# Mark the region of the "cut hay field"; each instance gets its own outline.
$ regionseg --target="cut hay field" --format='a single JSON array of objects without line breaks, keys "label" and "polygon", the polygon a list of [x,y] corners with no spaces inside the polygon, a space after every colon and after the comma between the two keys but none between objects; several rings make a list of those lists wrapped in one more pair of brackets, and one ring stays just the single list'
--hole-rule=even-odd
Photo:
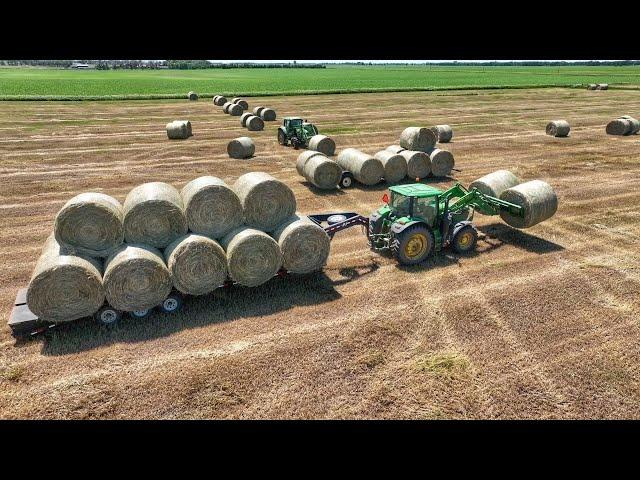
[{"label": "cut hay field", "polygon": [[[0,106],[0,397],[0,418],[563,418],[640,418],[640,187],[640,137],[605,136],[605,122],[622,114],[640,115],[640,91],[539,89],[442,93],[431,92],[273,97],[266,102],[282,116],[301,115],[335,138],[338,148],[355,147],[373,153],[395,142],[404,126],[449,123],[455,132],[450,148],[461,171],[454,178],[429,182],[444,189],[458,180],[467,185],[478,177],[504,167],[528,179],[543,179],[555,187],[560,207],[554,218],[525,231],[512,230],[497,218],[476,216],[481,236],[476,254],[461,256],[448,252],[417,267],[405,268],[368,250],[364,236],[356,229],[336,235],[325,271],[306,278],[284,277],[254,289],[237,289],[187,301],[180,315],[156,314],[141,321],[127,320],[111,332],[89,323],[69,326],[30,341],[16,343],[5,324],[18,289],[26,284],[58,209],[72,196],[87,190],[102,191],[123,200],[131,187],[147,181],[168,181],[179,187],[199,175],[217,175],[230,182],[245,172],[263,170],[286,182],[295,192],[301,213],[351,209],[367,214],[380,204],[384,187],[317,193],[295,173],[296,152],[276,144],[276,123],[251,134],[257,145],[256,157],[247,161],[229,160],[224,149],[229,139],[246,134],[238,122],[207,101],[69,102],[3,102]],[[168,141],[163,127],[171,119],[190,118],[195,136],[186,141]],[[571,137],[561,140],[544,135],[546,122],[560,117],[572,123]],[[266,100],[248,98],[251,107]]]},{"label": "cut hay field", "polygon": [[329,66],[324,69],[275,68],[184,70],[81,70],[38,68],[0,68],[0,100],[61,99],[119,99],[185,98],[188,91],[194,90],[204,97],[212,97],[217,94],[232,95],[287,95],[304,94],[469,89],[486,88],[567,87],[592,83],[609,83],[614,88],[640,88],[640,66],[558,67],[539,66],[535,67],[401,66]]}]

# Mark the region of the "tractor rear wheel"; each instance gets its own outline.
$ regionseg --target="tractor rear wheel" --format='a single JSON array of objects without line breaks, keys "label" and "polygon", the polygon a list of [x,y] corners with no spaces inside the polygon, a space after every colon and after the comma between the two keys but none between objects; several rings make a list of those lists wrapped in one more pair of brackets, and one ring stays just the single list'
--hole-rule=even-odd
[{"label": "tractor rear wheel", "polygon": [[477,242],[478,234],[475,228],[471,225],[467,225],[459,230],[455,235],[452,240],[452,246],[455,252],[463,254],[471,251],[475,249]]},{"label": "tractor rear wheel", "polygon": [[278,143],[281,145],[285,145],[286,147],[286,137],[284,133],[282,130],[278,130]]},{"label": "tractor rear wheel", "polygon": [[407,228],[394,237],[390,245],[391,251],[400,264],[405,265],[415,265],[421,263],[433,253],[435,245],[435,241],[433,233],[427,226],[418,224]]}]

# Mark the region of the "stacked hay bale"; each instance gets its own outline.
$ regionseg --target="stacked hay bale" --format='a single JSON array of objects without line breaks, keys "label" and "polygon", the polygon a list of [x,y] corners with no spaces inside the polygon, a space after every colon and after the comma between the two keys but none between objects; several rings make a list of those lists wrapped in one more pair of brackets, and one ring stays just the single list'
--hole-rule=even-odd
[{"label": "stacked hay bale", "polygon": [[249,158],[253,156],[255,152],[255,145],[252,139],[248,137],[241,137],[234,139],[229,142],[227,148],[228,155],[232,158],[237,159],[244,159]]},{"label": "stacked hay bale", "polygon": [[442,142],[450,141],[453,134],[451,129],[446,125],[438,125],[430,129],[421,127],[408,127],[400,135],[400,144],[387,147],[388,151],[397,152],[407,160],[407,176],[412,179],[419,179],[431,175],[438,177],[445,177],[449,175],[455,166],[454,156],[450,152],[434,147],[442,133]]},{"label": "stacked hay bale", "polygon": [[434,177],[448,177],[455,165],[454,157],[451,152],[436,148],[434,148],[429,154],[431,166],[431,172]]},{"label": "stacked hay bale", "polygon": [[354,148],[348,148],[341,151],[337,159],[338,165],[344,170],[352,173],[355,179],[362,184],[371,186],[380,182],[384,176],[385,170],[381,161],[361,151]]},{"label": "stacked hay bale", "polygon": [[198,99],[199,98],[197,93],[192,91],[191,90],[188,94],[188,99],[191,101],[197,101]]},{"label": "stacked hay bale", "polygon": [[568,137],[570,130],[570,126],[568,122],[564,120],[555,120],[548,123],[546,127],[546,134],[551,136],[558,137]]},{"label": "stacked hay bale", "polygon": [[342,168],[334,161],[330,159],[323,153],[311,150],[303,151],[299,156],[296,163],[296,167],[298,174],[304,177],[311,184],[320,189],[330,190],[337,188],[341,178],[342,172]]},{"label": "stacked hay bale", "polygon": [[498,170],[473,181],[469,186],[469,190],[476,188],[482,193],[497,198],[499,198],[504,191],[521,183],[517,176],[511,172],[506,170]]},{"label": "stacked hay bale", "polygon": [[388,150],[383,150],[376,153],[373,157],[381,162],[384,168],[384,179],[387,183],[392,184],[398,183],[407,176],[407,160],[400,154],[394,153]]},{"label": "stacked hay bale", "polygon": [[327,136],[318,134],[310,138],[308,149],[320,152],[327,156],[332,156],[335,154],[335,150],[336,146],[334,140]]},{"label": "stacked hay bale", "polygon": [[606,133],[610,135],[630,135],[637,134],[640,130],[640,121],[628,115],[624,115],[617,118],[608,123],[606,127]]},{"label": "stacked hay bale", "polygon": [[167,135],[169,139],[187,139],[191,136],[193,136],[191,122],[187,120],[174,120],[176,121],[169,122],[166,126]]},{"label": "stacked hay bale", "polygon": [[437,143],[446,143],[450,142],[453,136],[453,132],[452,128],[448,125],[436,125],[430,129],[436,134]]},{"label": "stacked hay bale", "polygon": [[330,239],[325,231],[318,225],[307,217],[296,213],[281,223],[273,233],[273,237],[278,244],[282,255],[282,264],[285,269],[293,273],[304,274],[319,270],[326,264],[330,250]]}]

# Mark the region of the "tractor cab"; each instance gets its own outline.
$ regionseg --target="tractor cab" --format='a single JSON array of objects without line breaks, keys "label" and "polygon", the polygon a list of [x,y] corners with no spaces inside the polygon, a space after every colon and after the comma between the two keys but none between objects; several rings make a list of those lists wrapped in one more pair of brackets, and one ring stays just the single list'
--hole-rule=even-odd
[{"label": "tractor cab", "polygon": [[301,127],[303,123],[303,119],[298,117],[286,117],[283,121],[283,125],[286,131],[292,131],[293,129]]},{"label": "tractor cab", "polygon": [[439,205],[439,197],[443,192],[433,187],[422,184],[412,184],[410,185],[393,186],[389,188],[391,195],[388,205],[390,212],[390,217],[392,217],[397,221],[405,221],[418,220],[433,228],[438,215]]}]

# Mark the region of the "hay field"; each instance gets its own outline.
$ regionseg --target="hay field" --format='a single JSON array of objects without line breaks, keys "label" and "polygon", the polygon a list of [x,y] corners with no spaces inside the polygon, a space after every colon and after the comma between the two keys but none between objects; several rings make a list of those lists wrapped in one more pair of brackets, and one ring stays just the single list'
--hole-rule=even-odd
[{"label": "hay field", "polygon": [[[357,147],[371,154],[395,142],[404,126],[449,123],[454,129],[454,141],[447,147],[456,155],[457,179],[466,184],[487,173],[506,167],[526,179],[540,178],[554,185],[561,203],[555,217],[526,231],[511,230],[496,217],[476,217],[481,234],[477,253],[463,258],[449,252],[417,267],[405,268],[368,250],[365,238],[358,229],[337,234],[325,272],[306,278],[284,277],[254,289],[236,289],[189,301],[178,316],[156,315],[141,321],[127,320],[111,332],[89,323],[62,328],[41,339],[16,343],[5,324],[18,288],[26,285],[42,244],[51,230],[55,213],[69,197],[87,190],[105,191],[122,201],[130,188],[145,181],[166,181],[180,187],[197,176],[211,174],[232,181],[246,171],[263,170],[286,182],[296,193],[299,212],[350,210],[368,213],[379,205],[385,187],[356,188],[343,192],[313,192],[295,172],[296,152],[276,144],[276,123],[268,123],[263,132],[251,132],[258,150],[254,160],[229,160],[224,149],[229,139],[246,134],[237,117],[225,115],[209,101],[184,101],[0,103],[0,139],[0,418],[640,418],[640,187],[640,137],[605,136],[605,122],[620,114],[640,115],[640,92],[549,89],[441,93],[425,92],[248,99],[251,106],[267,103],[282,116],[300,114],[336,140],[338,148]],[[190,118],[195,136],[186,141],[167,141],[164,127],[168,120]],[[573,126],[569,139],[552,138],[543,134],[547,121],[566,118]],[[446,189],[453,179],[431,183]]]}]

